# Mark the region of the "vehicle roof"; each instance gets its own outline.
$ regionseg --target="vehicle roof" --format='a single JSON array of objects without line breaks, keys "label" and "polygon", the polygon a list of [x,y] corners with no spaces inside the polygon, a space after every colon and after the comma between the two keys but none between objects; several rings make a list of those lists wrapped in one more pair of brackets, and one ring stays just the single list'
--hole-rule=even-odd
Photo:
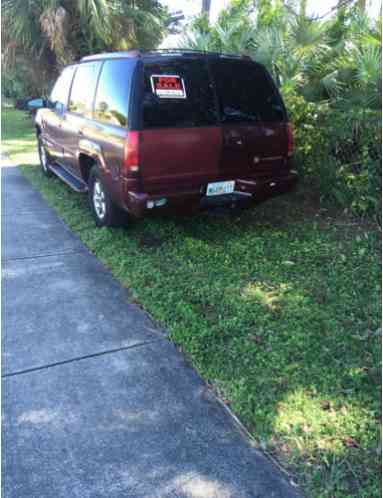
[{"label": "vehicle roof", "polygon": [[162,57],[170,57],[175,56],[179,57],[198,58],[204,57],[213,58],[229,58],[247,60],[252,60],[249,56],[215,52],[192,50],[190,49],[177,48],[173,49],[164,49],[142,50],[135,49],[133,50],[95,54],[81,58],[80,62],[85,62],[97,60],[124,58],[135,58],[144,59],[148,58],[152,59],[154,57],[158,59]]}]

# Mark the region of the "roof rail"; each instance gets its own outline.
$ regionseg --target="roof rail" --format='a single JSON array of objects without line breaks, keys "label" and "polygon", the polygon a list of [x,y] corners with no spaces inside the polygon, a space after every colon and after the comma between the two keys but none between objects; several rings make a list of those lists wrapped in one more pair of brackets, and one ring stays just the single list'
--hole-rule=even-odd
[{"label": "roof rail", "polygon": [[155,53],[174,53],[197,54],[219,56],[235,58],[249,58],[251,57],[243,54],[239,55],[230,53],[221,52],[217,52],[205,50],[199,50],[184,48],[163,48],[159,49],[153,49],[144,51],[145,54],[154,52]]},{"label": "roof rail", "polygon": [[80,61],[82,62],[108,58],[117,58],[128,57],[126,58],[140,57],[151,54],[166,55],[178,54],[183,55],[201,55],[219,57],[223,57],[243,59],[252,59],[248,56],[228,53],[199,50],[180,48],[165,48],[161,49],[155,49],[145,50],[135,49],[124,51],[119,51],[107,53],[103,53],[86,56],[81,58]]},{"label": "roof rail", "polygon": [[134,57],[138,57],[141,55],[141,51],[136,49],[131,49],[133,50],[122,51],[110,52],[100,53],[82,57],[80,60],[82,62],[100,59],[111,58],[115,58],[128,57],[132,58]]}]

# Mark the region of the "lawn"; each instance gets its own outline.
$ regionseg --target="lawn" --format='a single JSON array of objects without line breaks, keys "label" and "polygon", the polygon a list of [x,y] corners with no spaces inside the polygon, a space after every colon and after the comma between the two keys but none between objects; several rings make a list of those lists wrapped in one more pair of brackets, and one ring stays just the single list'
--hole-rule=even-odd
[{"label": "lawn", "polygon": [[119,229],[97,229],[88,211],[86,198],[73,192],[57,179],[47,179],[32,164],[36,159],[35,153],[25,157],[35,147],[29,118],[17,111],[8,110],[3,116],[3,150],[19,161],[22,156],[22,172],[78,236],[131,292],[131,296],[163,326],[201,375],[242,420],[262,449],[277,459],[311,498],[380,497],[381,344],[380,311],[381,297],[380,232],[375,226],[361,222],[320,204],[307,187],[242,212],[206,213],[188,218],[148,218]]},{"label": "lawn", "polygon": [[37,163],[38,157],[36,146],[35,135],[30,119],[26,119],[25,113],[13,110],[10,105],[2,107],[2,152],[7,154],[9,156],[17,163],[24,164]]}]

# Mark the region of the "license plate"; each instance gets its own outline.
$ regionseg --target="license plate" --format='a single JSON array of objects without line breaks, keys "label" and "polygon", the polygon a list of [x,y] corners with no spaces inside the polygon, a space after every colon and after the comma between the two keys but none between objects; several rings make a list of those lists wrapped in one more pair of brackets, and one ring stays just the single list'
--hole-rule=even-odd
[{"label": "license plate", "polygon": [[207,186],[207,190],[206,195],[209,196],[228,194],[232,193],[234,191],[235,181],[222,181],[224,182],[219,182],[209,183]]}]

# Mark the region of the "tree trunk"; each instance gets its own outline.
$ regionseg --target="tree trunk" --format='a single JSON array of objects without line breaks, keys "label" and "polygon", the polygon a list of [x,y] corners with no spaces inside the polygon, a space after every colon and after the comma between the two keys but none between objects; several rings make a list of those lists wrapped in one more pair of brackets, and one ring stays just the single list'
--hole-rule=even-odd
[{"label": "tree trunk", "polygon": [[358,5],[361,11],[365,12],[366,10],[366,0],[358,0]]},{"label": "tree trunk", "polygon": [[300,12],[299,11],[300,16],[304,17],[306,16],[307,4],[307,0],[300,0],[300,4],[299,8]]},{"label": "tree trunk", "polygon": [[209,19],[210,8],[211,4],[211,0],[202,0],[202,4],[201,13],[206,13],[206,14]]}]

